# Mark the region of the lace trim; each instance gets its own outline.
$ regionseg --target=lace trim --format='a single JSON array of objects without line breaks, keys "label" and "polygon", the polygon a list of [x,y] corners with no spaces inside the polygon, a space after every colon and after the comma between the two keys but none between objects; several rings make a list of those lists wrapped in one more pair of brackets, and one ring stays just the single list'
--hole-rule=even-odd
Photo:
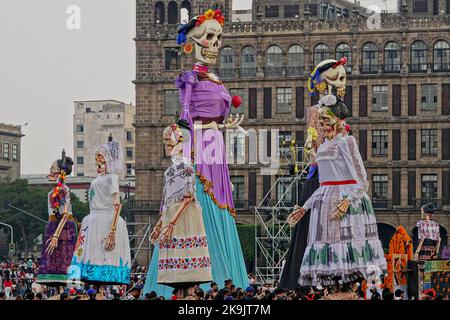
[{"label": "lace trim", "polygon": [[212,189],[213,185],[214,184],[210,181],[209,181],[197,171],[197,176],[198,176],[201,183],[203,184],[204,188],[204,192],[208,194],[211,198],[214,203],[221,209],[227,209],[234,218],[236,217],[236,211],[233,207],[232,209],[228,204],[220,204],[216,198]]}]

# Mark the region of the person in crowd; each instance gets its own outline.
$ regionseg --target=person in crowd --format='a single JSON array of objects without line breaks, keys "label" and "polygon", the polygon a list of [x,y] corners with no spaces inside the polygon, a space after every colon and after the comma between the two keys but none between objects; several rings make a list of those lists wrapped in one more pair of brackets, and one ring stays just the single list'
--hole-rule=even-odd
[{"label": "person in crowd", "polygon": [[404,291],[400,289],[397,289],[395,292],[395,296],[394,300],[404,300]]}]

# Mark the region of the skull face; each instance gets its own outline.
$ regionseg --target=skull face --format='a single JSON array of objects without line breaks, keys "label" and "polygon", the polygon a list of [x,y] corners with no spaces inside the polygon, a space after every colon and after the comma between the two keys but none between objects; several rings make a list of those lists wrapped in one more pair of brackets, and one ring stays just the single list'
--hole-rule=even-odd
[{"label": "skull face", "polygon": [[194,27],[188,34],[188,38],[195,43],[195,56],[197,61],[205,65],[211,65],[216,64],[220,48],[222,44],[223,29],[219,22],[214,19],[210,20],[207,20],[197,27]]},{"label": "skull face", "polygon": [[51,166],[49,174],[47,176],[48,180],[52,182],[56,181],[59,177],[61,171],[58,165],[57,161],[54,161]]},{"label": "skull face", "polygon": [[321,126],[322,126],[326,137],[330,140],[332,139],[337,135],[338,131],[337,127],[338,127],[340,120],[338,117],[336,117],[329,107],[321,107],[319,110],[319,122]]},{"label": "skull face", "polygon": [[341,94],[345,94],[346,78],[346,71],[344,67],[345,66],[340,65],[335,68],[331,68],[322,73],[321,76],[325,82],[329,85],[329,94],[331,94],[331,91],[332,87],[335,87],[339,96],[343,97],[344,96]]},{"label": "skull face", "polygon": [[95,159],[97,167],[97,173],[100,174],[105,174],[107,171],[107,165],[105,157],[102,154],[98,153],[95,155]]}]

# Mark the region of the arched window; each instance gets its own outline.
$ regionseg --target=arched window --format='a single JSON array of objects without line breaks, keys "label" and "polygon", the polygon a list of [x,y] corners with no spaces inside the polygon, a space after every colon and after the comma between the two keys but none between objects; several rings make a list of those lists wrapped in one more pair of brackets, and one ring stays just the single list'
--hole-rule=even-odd
[{"label": "arched window", "polygon": [[181,24],[184,24],[189,22],[192,10],[191,4],[190,2],[185,0],[186,1],[182,1],[181,5],[180,16],[181,21],[180,19]]},{"label": "arched window", "polygon": [[322,61],[330,58],[330,54],[328,46],[324,44],[318,44],[314,49],[314,66],[316,66]]},{"label": "arched window", "polygon": [[433,62],[434,66],[433,70],[436,71],[450,71],[450,48],[449,44],[445,41],[442,40],[437,42],[434,46],[433,55]]},{"label": "arched window", "polygon": [[299,45],[296,44],[291,46],[288,51],[288,63],[287,74],[290,75],[294,75],[299,76],[303,74],[304,72],[304,52],[303,48]]},{"label": "arched window", "polygon": [[256,52],[255,48],[251,46],[246,46],[248,47],[243,48],[241,56],[241,76],[244,77],[255,77],[256,75],[257,65],[256,56]]},{"label": "arched window", "polygon": [[365,73],[377,73],[378,71],[378,49],[377,45],[371,42],[368,42],[370,43],[366,43],[363,47],[362,56],[362,72]]},{"label": "arched window", "polygon": [[411,47],[411,60],[410,71],[413,72],[426,72],[427,70],[427,52],[428,48],[424,42],[419,40],[419,41],[414,42]]},{"label": "arched window", "polygon": [[345,67],[347,72],[350,73],[351,73],[352,69],[352,54],[351,47],[346,43],[340,43],[336,48],[336,60],[340,60],[341,58],[346,57],[347,59],[347,63]]},{"label": "arched window", "polygon": [[401,57],[400,50],[400,46],[398,43],[394,42],[390,42],[388,43],[387,43],[384,49],[384,72],[387,73],[395,73],[400,72],[400,67],[401,69],[400,62]]},{"label": "arched window", "polygon": [[233,48],[229,47],[225,47],[221,50],[220,54],[220,58],[219,73],[220,77],[224,79],[229,78],[234,78],[235,70],[235,52]]},{"label": "arched window", "polygon": [[155,23],[158,24],[164,24],[165,22],[165,6],[163,2],[160,1],[156,3],[155,8]]},{"label": "arched window", "polygon": [[179,23],[178,14],[178,5],[175,1],[171,1],[168,5],[168,23],[171,24],[177,24]]},{"label": "arched window", "polygon": [[280,47],[275,45],[273,45],[268,48],[266,56],[266,69],[265,71],[266,75],[271,76],[276,76],[281,75],[282,69],[282,51]]}]

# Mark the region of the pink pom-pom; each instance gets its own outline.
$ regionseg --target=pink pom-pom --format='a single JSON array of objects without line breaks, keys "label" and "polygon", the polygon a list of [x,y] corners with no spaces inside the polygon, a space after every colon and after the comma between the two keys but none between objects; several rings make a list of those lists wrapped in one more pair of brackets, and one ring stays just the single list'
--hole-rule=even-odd
[{"label": "pink pom-pom", "polygon": [[232,99],[232,104],[234,108],[239,108],[242,104],[242,98],[239,96],[233,96]]}]

